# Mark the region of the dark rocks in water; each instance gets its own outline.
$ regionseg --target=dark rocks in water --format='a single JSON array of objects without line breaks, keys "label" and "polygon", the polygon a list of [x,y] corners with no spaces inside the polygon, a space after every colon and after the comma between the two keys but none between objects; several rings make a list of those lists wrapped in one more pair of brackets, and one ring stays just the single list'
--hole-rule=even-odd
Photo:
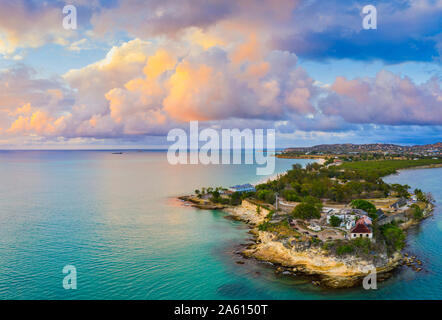
[{"label": "dark rocks in water", "polygon": [[242,261],[236,261],[237,264],[244,264],[244,262]]}]

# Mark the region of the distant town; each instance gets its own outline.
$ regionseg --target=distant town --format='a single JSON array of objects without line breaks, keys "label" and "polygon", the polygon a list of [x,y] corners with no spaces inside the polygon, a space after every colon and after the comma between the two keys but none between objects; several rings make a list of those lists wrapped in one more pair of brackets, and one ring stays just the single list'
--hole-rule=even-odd
[{"label": "distant town", "polygon": [[287,148],[280,153],[280,155],[284,156],[315,155],[319,156],[330,155],[352,155],[354,156],[366,154],[381,154],[385,156],[411,158],[415,156],[426,157],[442,157],[442,142],[432,144],[408,146],[404,146],[393,144],[383,144],[379,143],[373,144],[326,144],[309,147],[299,147]]}]

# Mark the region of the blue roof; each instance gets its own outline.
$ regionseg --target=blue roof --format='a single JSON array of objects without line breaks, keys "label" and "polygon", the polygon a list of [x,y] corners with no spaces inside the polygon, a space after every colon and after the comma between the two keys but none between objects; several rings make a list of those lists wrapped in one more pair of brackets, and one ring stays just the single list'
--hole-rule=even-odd
[{"label": "blue roof", "polygon": [[255,187],[252,185],[248,183],[249,184],[238,185],[232,186],[229,188],[234,189],[239,191],[250,190],[255,190]]}]

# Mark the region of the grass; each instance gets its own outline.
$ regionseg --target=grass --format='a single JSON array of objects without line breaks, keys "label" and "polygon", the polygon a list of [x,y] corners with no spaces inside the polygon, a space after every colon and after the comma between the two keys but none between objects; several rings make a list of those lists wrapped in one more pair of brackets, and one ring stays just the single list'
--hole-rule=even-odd
[{"label": "grass", "polygon": [[286,238],[293,237],[298,238],[302,235],[301,234],[292,228],[286,220],[276,223],[263,222],[258,228],[261,231],[276,232],[278,236],[278,238]]},{"label": "grass", "polygon": [[357,171],[362,171],[375,173],[380,176],[385,176],[391,174],[396,173],[397,170],[410,168],[423,166],[438,165],[442,164],[442,159],[419,159],[417,160],[374,160],[364,161],[346,162],[339,166],[339,168]]}]

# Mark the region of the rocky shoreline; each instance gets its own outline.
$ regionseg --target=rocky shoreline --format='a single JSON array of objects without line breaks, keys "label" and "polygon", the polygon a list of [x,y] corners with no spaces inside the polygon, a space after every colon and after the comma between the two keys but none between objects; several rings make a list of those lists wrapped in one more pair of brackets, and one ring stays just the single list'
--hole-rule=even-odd
[{"label": "rocky shoreline", "polygon": [[234,215],[236,219],[246,222],[251,228],[251,233],[254,237],[254,244],[248,246],[241,254],[246,257],[272,263],[276,267],[275,272],[289,275],[293,274],[311,277],[314,284],[326,287],[335,288],[347,288],[356,286],[361,284],[364,277],[371,272],[372,268],[376,268],[377,276],[378,280],[383,280],[389,278],[393,270],[402,264],[402,256],[398,253],[391,258],[383,257],[383,263],[376,265],[362,259],[358,259],[354,257],[338,257],[330,255],[320,248],[317,248],[305,243],[300,243],[293,239],[289,238],[282,241],[277,239],[273,233],[264,231],[259,231],[256,226],[264,220],[265,213],[254,219],[249,218],[254,214],[256,217],[256,206],[246,200],[243,208],[243,204],[237,208],[225,210],[230,214]]},{"label": "rocky shoreline", "polygon": [[[404,265],[412,268],[418,272],[422,270],[422,263],[415,257],[411,258],[398,252],[389,257],[385,254],[381,254],[377,257],[376,262],[353,256],[336,256],[328,253],[320,247],[314,246],[309,243],[301,242],[294,238],[279,239],[274,233],[258,230],[257,226],[265,220],[270,211],[247,200],[244,200],[240,206],[220,206],[207,208],[196,203],[190,205],[203,209],[222,210],[229,214],[230,218],[244,222],[248,225],[253,236],[253,243],[248,245],[240,254],[244,257],[270,263],[274,266],[276,273],[310,277],[314,285],[332,288],[348,288],[362,285],[363,278],[375,269],[378,281],[386,280],[391,276],[396,268]],[[419,222],[414,222],[403,226],[405,230]],[[426,218],[431,215],[432,205],[427,210]],[[181,200],[188,201],[185,197],[180,197]],[[417,266],[412,264],[419,262]]]}]

